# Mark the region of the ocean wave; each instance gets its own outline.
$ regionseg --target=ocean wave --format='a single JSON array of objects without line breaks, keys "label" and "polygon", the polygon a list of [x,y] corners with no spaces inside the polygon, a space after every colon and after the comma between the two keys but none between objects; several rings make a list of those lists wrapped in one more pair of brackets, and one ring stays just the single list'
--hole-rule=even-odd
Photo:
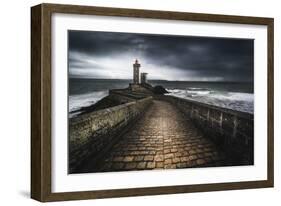
[{"label": "ocean wave", "polygon": [[89,106],[95,103],[101,99],[108,95],[108,91],[94,91],[96,92],[86,93],[87,94],[71,95],[69,97],[69,113],[70,117],[72,117],[78,114],[79,114],[79,110],[83,107]]},{"label": "ocean wave", "polygon": [[196,88],[196,89],[192,88],[188,88],[184,90],[178,89],[166,89],[171,93],[169,93],[165,95],[169,95],[192,100],[204,103],[221,107],[249,113],[253,113],[254,111],[254,94],[250,93],[234,92],[221,91],[217,91],[213,90]]}]

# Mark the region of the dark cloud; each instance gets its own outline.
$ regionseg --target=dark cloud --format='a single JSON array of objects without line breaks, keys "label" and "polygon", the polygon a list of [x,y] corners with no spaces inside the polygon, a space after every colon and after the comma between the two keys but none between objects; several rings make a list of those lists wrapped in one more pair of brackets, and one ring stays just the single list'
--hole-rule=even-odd
[{"label": "dark cloud", "polygon": [[[180,79],[185,79],[192,80],[189,74],[193,74],[194,80],[202,79],[206,80],[211,79],[225,81],[253,81],[254,65],[253,59],[254,51],[254,40],[248,39],[213,38],[203,37],[156,35],[107,32],[77,31],[69,31],[69,61],[70,73],[72,69],[87,69],[91,68],[91,76],[95,78],[95,68],[106,68],[102,61],[98,61],[102,58],[111,58],[113,63],[124,54],[130,55],[137,58],[141,57],[149,65],[153,65],[158,68],[165,67],[170,75],[174,70],[181,73]],[[128,65],[132,64],[132,59]],[[82,73],[85,74],[84,70]]]}]

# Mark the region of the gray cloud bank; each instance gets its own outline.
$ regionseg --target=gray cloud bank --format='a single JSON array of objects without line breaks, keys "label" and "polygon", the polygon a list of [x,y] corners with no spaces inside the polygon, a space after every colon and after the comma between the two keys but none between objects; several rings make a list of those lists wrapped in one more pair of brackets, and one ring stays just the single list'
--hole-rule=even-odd
[{"label": "gray cloud bank", "polygon": [[85,31],[69,31],[68,35],[69,53],[68,57],[70,77],[85,78],[126,79],[130,79],[132,75],[132,63],[137,57],[142,65],[141,70],[149,73],[149,79],[179,80],[200,81],[253,81],[254,69],[254,40],[248,39],[215,38],[167,35],[136,34],[126,33],[103,32]]}]

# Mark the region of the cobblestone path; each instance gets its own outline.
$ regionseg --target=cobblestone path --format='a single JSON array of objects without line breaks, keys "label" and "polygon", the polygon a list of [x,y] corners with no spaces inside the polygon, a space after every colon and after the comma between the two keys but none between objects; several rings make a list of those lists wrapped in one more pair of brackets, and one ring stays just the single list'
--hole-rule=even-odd
[{"label": "cobblestone path", "polygon": [[133,170],[156,169],[182,168],[193,167],[201,167],[206,166],[221,165],[223,161],[223,156],[212,142],[205,138],[201,132],[195,128],[191,122],[185,118],[183,114],[175,107],[171,104],[167,102],[154,100],[152,104],[141,119],[137,122],[134,127],[125,134],[118,143],[113,146],[113,147],[96,168],[91,168],[95,171],[120,171]]}]

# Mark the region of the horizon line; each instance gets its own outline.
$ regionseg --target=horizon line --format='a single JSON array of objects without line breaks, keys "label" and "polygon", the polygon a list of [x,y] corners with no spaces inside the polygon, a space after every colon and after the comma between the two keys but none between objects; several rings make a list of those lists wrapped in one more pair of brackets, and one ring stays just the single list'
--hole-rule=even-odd
[{"label": "horizon line", "polygon": [[[173,80],[157,79],[149,79],[148,82],[151,81],[180,81],[185,82],[183,81],[188,82],[234,82],[247,83],[251,83],[255,81],[243,81],[227,80]],[[72,79],[85,79],[102,80],[132,80],[133,82],[133,79],[125,79],[109,78],[99,78],[83,77],[70,77],[70,76],[67,78]]]}]

